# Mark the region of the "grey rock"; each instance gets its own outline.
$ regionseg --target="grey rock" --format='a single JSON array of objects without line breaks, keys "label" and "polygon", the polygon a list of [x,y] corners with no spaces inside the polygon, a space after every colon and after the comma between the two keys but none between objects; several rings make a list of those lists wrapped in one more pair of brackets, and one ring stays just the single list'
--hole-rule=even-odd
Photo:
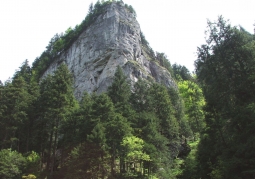
[{"label": "grey rock", "polygon": [[140,34],[140,27],[134,15],[127,10],[123,4],[111,3],[105,7],[104,13],[100,15],[91,26],[84,31],[68,50],[61,52],[60,56],[52,63],[42,76],[43,77],[54,72],[61,63],[65,63],[73,74],[75,95],[79,100],[85,91],[89,93],[95,92],[100,93],[105,92],[112,82],[117,66],[122,67],[124,73],[130,81],[132,85],[140,78],[150,81],[155,81],[163,84],[167,86],[177,87],[171,75],[167,70],[151,59],[142,45]]}]

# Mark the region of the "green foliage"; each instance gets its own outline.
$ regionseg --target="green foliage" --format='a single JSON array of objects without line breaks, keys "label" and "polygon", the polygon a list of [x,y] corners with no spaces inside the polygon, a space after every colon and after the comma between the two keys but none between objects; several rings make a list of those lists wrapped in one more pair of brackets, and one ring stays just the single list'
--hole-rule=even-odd
[{"label": "green foliage", "polygon": [[167,56],[163,53],[156,52],[156,59],[162,67],[164,67],[169,71],[172,76],[174,76],[174,73],[170,62],[167,58]]},{"label": "green foliage", "polygon": [[111,130],[108,132],[113,132],[112,129],[109,129],[107,125],[110,122],[115,118],[114,106],[111,100],[106,94],[102,94],[98,96],[94,94],[93,93],[92,98],[93,101],[91,110],[92,110],[90,123],[91,127],[91,130],[90,128],[91,133],[92,134],[88,135],[88,139],[96,143],[100,146],[106,146],[106,143],[109,139],[106,141],[107,130]]},{"label": "green foliage", "polygon": [[114,104],[115,110],[115,112],[119,113],[129,121],[133,121],[134,119],[134,112],[131,107],[130,103],[131,89],[126,77],[123,72],[120,66],[118,66],[116,71],[115,73],[114,80],[112,84],[108,89],[107,93],[111,99]]},{"label": "green foliage", "polygon": [[19,153],[15,151],[11,151],[10,149],[4,149],[0,151],[0,178],[5,179],[10,179],[17,178],[21,177],[22,172],[25,168],[26,164],[26,159]]},{"label": "green foliage", "polygon": [[24,139],[26,137],[22,137],[25,135],[24,130],[27,124],[28,120],[28,109],[29,105],[31,102],[31,97],[28,91],[28,84],[27,84],[22,76],[18,76],[11,82],[7,82],[3,88],[1,89],[1,93],[0,110],[2,114],[0,121],[2,125],[2,129],[0,133],[2,133],[1,138],[2,138],[1,143],[1,147],[3,148],[7,148],[9,147],[13,149],[18,149],[18,147],[21,143],[20,138]]},{"label": "green foliage", "polygon": [[[27,162],[26,171],[26,173],[37,173],[40,169],[40,164],[41,158],[38,153],[37,153],[33,151],[31,151],[26,158]],[[29,178],[30,176],[30,178],[34,177],[30,174],[31,176],[28,175],[27,177]]]},{"label": "green foliage", "polygon": [[141,30],[140,35],[141,39],[141,43],[144,48],[143,48],[149,56],[151,59],[155,59],[156,57],[155,58],[155,53],[153,49],[150,47],[149,43],[146,39],[145,36]]},{"label": "green foliage", "polygon": [[15,74],[12,81],[7,81],[4,85],[0,87],[0,122],[2,127],[3,127],[0,131],[1,140],[0,144],[2,148],[8,148],[10,147],[19,151],[20,152],[29,152],[30,148],[33,143],[33,134],[32,136],[33,128],[34,116],[36,115],[35,110],[36,106],[35,103],[39,94],[38,87],[38,83],[35,81],[33,72],[31,70],[27,60],[26,60]]},{"label": "green foliage", "polygon": [[143,140],[139,138],[134,136],[129,136],[131,137],[124,137],[121,144],[124,148],[125,154],[125,158],[127,161],[128,162],[137,162],[141,160],[148,161],[150,161],[150,156],[147,154],[143,152],[144,142]]},{"label": "green foliage", "polygon": [[191,126],[189,125],[187,117],[185,115],[185,106],[184,101],[180,93],[179,89],[176,89],[172,87],[171,86],[168,90],[168,93],[171,98],[171,100],[173,107],[175,111],[175,116],[179,124],[179,128],[180,136],[185,136],[183,137],[187,138],[191,136],[192,136]]},{"label": "green foliage", "polygon": [[13,79],[16,79],[21,76],[25,80],[27,84],[29,84],[31,76],[31,74],[32,72],[30,67],[29,64],[28,60],[25,60],[22,64],[22,66],[18,68],[20,69],[17,71],[16,72],[14,75]]},{"label": "green foliage", "polygon": [[179,126],[177,121],[175,117],[174,110],[171,102],[170,97],[168,94],[166,87],[163,86],[158,84],[153,84],[150,89],[149,93],[150,97],[149,101],[150,100],[149,104],[150,104],[149,110],[155,112],[156,115],[159,120],[160,127],[159,131],[167,138],[169,139],[169,142],[173,142],[175,141],[173,140],[178,138],[179,130]]},{"label": "green foliage", "polygon": [[126,9],[131,13],[133,13],[136,18],[136,12],[132,6],[130,5],[125,4]]},{"label": "green foliage", "polygon": [[98,122],[91,132],[92,133],[87,136],[88,140],[89,141],[97,144],[102,147],[104,146],[106,142],[105,131],[105,127],[99,122]]},{"label": "green foliage", "polygon": [[173,71],[173,72],[175,79],[179,81],[182,80],[186,81],[187,80],[192,81],[193,79],[193,78],[190,73],[188,69],[184,66],[179,65],[175,63],[175,65],[174,63],[172,67]]},{"label": "green foliage", "polygon": [[148,106],[149,108],[149,102],[148,98],[150,86],[147,82],[139,78],[137,82],[135,83],[133,88],[133,92],[131,96],[131,100],[132,106],[136,111],[136,112],[149,111]]},{"label": "green foliage", "polygon": [[[142,80],[138,80],[138,82],[134,86],[132,97],[132,103],[137,112],[136,117],[136,122],[134,122],[134,126],[136,135],[143,139],[145,143],[144,149],[151,159],[150,164],[149,171],[153,171],[153,173],[157,173],[157,177],[170,177],[174,178],[173,172],[176,173],[177,169],[180,165],[171,160],[178,155],[179,151],[176,147],[179,146],[179,138],[180,134],[184,134],[184,129],[187,129],[188,127],[185,128],[182,123],[184,116],[184,109],[181,98],[176,89],[166,89],[165,87],[158,84],[149,84]],[[179,131],[181,126],[182,131]],[[190,132],[186,135],[189,136]]]},{"label": "green foliage", "polygon": [[92,96],[87,93],[86,92],[83,96],[78,109],[74,111],[74,113],[67,119],[69,120],[64,121],[63,126],[63,133],[65,133],[64,139],[65,141],[65,145],[71,145],[83,142],[87,141],[86,140],[86,136],[89,135],[95,125],[95,121],[93,119],[93,111],[95,114],[96,110],[92,108],[92,105],[96,106],[95,103],[94,98],[92,98]]},{"label": "green foliage", "polygon": [[120,66],[118,66],[116,71],[112,85],[108,88],[108,94],[112,101],[114,103],[117,110],[117,112],[121,113],[123,112],[123,108],[128,103],[130,95],[131,95],[130,86],[127,82],[126,77],[123,72]]},{"label": "green foliage", "polygon": [[191,148],[191,152],[183,159],[182,158],[183,163],[181,164],[181,168],[182,172],[180,174],[179,172],[178,178],[185,179],[195,179],[199,178],[198,173],[198,167],[197,154],[197,150],[199,142],[199,140],[196,141],[188,143]]},{"label": "green foliage", "polygon": [[142,45],[147,46],[145,47],[150,47],[149,44],[149,43],[146,39],[142,31],[140,33],[141,41]]},{"label": "green foliage", "polygon": [[[54,36],[50,41],[46,49],[41,55],[41,56],[35,59],[32,66],[32,70],[36,72],[37,79],[39,80],[39,79],[52,62],[71,46],[78,38],[82,32],[86,30],[97,18],[102,13],[104,9],[108,4],[109,4],[113,2],[109,0],[107,1],[97,1],[97,2],[93,7],[93,3],[91,3],[89,8],[88,13],[84,20],[80,23],[82,24],[77,25],[73,28],[69,27],[64,33],[54,35]],[[125,4],[125,8],[136,17],[136,13],[132,6],[130,5]]]},{"label": "green foliage", "polygon": [[108,1],[101,3],[98,0],[94,7],[92,3],[91,6],[87,15],[81,24],[77,25],[73,28],[69,27],[65,32],[64,34],[56,34],[50,41],[46,49],[41,55],[39,58],[36,58],[32,65],[33,67],[32,69],[35,71],[38,79],[42,76],[45,71],[54,60],[58,57],[73,44],[74,41],[77,40],[81,33],[89,27],[97,18],[102,12],[105,6],[111,2]]},{"label": "green foliage", "polygon": [[254,82],[255,54],[254,50],[255,44],[253,36],[241,28],[233,27],[220,16],[216,22],[212,22],[208,21],[208,26],[206,43],[198,48],[198,58],[196,62],[196,69],[197,77],[203,89],[206,101],[206,114],[205,118],[207,127],[203,133],[199,146],[198,155],[198,159],[200,166],[200,177],[208,178],[208,174],[212,178],[251,178],[255,176],[253,171],[255,164],[253,159],[254,157],[254,145],[250,142],[254,139],[252,132],[254,129],[254,89]]},{"label": "green foliage", "polygon": [[151,161],[150,158],[150,156],[144,152],[144,141],[141,139],[137,137],[133,136],[128,136],[124,137],[121,143],[122,152],[122,156],[124,159],[124,171],[126,171],[122,173],[122,178],[143,178],[142,175],[143,168],[145,169],[144,165],[145,165]]},{"label": "green foliage", "polygon": [[[254,43],[243,29],[239,31],[235,29],[233,34],[240,34],[235,37],[238,43],[225,44],[224,40],[220,41],[219,49],[209,45],[208,57],[201,53],[197,62],[197,74],[208,101],[206,105],[206,113],[202,112],[205,104],[201,90],[185,67],[176,65],[172,67],[165,54],[154,52],[141,32],[141,41],[145,54],[152,60],[168,70],[179,82],[179,89],[170,88],[154,83],[148,83],[139,79],[137,83],[131,88],[122,70],[118,67],[112,84],[106,93],[98,95],[85,93],[79,104],[78,104],[73,95],[72,76],[65,65],[61,64],[54,74],[44,77],[38,84],[39,79],[51,63],[73,44],[80,34],[94,22],[106,5],[113,1],[98,1],[95,5],[91,4],[85,20],[74,28],[68,28],[64,33],[55,35],[50,41],[45,51],[33,64],[33,68],[29,68],[27,59],[15,74],[13,80],[0,85],[0,147],[4,150],[0,150],[0,178],[20,178],[23,172],[23,178],[84,178],[174,178],[178,177],[189,178],[209,177],[214,178],[230,178],[234,176],[227,173],[238,168],[243,171],[238,177],[250,177],[253,173],[254,159],[253,149],[254,137],[246,137],[252,136],[254,127],[253,121],[255,108],[253,100],[253,83],[255,75],[250,73],[254,71],[253,60]],[[179,158],[181,152],[181,147],[191,135],[191,130],[196,133],[200,132],[204,126],[203,122],[204,114],[206,114],[206,127],[201,136],[201,141],[198,146],[198,150],[191,144],[192,151],[187,157]],[[226,72],[223,67],[229,67],[229,63],[223,58],[226,51],[231,60],[236,55],[240,60],[235,61],[230,71]],[[231,44],[240,54],[231,55]],[[133,7],[125,5],[126,9],[135,15]],[[223,76],[228,74],[233,77],[225,81]],[[248,87],[243,90],[237,82],[244,84]],[[4,149],[11,147],[19,152]],[[239,43],[244,45],[237,49]],[[245,69],[245,73],[238,72]],[[216,99],[220,93],[220,100]],[[219,61],[223,64],[216,65]],[[227,113],[222,113],[230,108]],[[239,145],[241,140],[244,145]],[[230,91],[231,95],[225,95]],[[24,153],[24,157],[18,152]],[[206,49],[200,48],[201,52]],[[231,70],[236,73],[230,74]],[[229,91],[225,90],[229,87]]]},{"label": "green foliage", "polygon": [[178,87],[181,95],[184,101],[185,107],[185,115],[186,119],[188,122],[194,135],[197,133],[198,133],[205,127],[204,118],[204,113],[203,109],[205,105],[205,101],[203,95],[202,89],[195,83],[191,81],[181,81],[178,83]]},{"label": "green foliage", "polygon": [[123,138],[123,137],[131,135],[132,129],[130,126],[130,125],[126,119],[127,118],[125,118],[119,114],[116,114],[113,119],[106,123],[106,131],[107,143],[111,148],[112,152],[116,152],[116,150],[119,150],[121,142]]},{"label": "green foliage", "polygon": [[[50,75],[41,80],[40,85],[37,84],[33,72],[29,73],[28,83],[22,79],[27,73],[18,72],[12,83],[8,83],[0,87],[1,93],[1,111],[0,115],[4,114],[5,110],[10,110],[12,106],[20,106],[16,109],[25,109],[26,114],[24,119],[25,123],[17,123],[17,127],[12,130],[21,135],[14,135],[14,138],[10,138],[10,144],[14,147],[22,146],[22,151],[37,151],[26,154],[26,160],[27,166],[23,173],[24,177],[33,177],[32,173],[39,177],[80,178],[84,176],[89,178],[106,177],[140,178],[157,177],[173,177],[178,174],[179,163],[172,158],[178,155],[179,135],[179,127],[184,116],[180,96],[175,89],[168,89],[158,84],[149,84],[144,81],[140,80],[135,84],[132,95],[130,87],[120,67],[117,69],[114,81],[107,94],[98,95],[85,93],[79,104],[74,100],[72,85],[72,76],[65,65],[60,65],[53,75]],[[22,86],[24,82],[24,97],[27,97],[27,103],[6,104],[5,100],[15,100],[17,96],[13,95],[12,91],[18,90],[17,85]],[[6,121],[2,120],[1,122],[6,125]],[[4,97],[9,93],[9,98]],[[5,108],[5,105],[10,105],[10,107]],[[43,170],[45,174],[39,171]]]},{"label": "green foliage", "polygon": [[[40,108],[39,117],[40,120],[36,122],[41,125],[37,133],[37,139],[41,144],[44,149],[48,148],[48,157],[47,166],[53,173],[53,168],[55,167],[56,157],[56,153],[59,141],[60,130],[63,122],[66,121],[68,116],[72,114],[77,104],[73,94],[72,82],[72,78],[70,73],[68,70],[66,65],[63,64],[55,71],[53,76],[47,76],[41,83],[40,96],[39,103],[41,104]],[[52,161],[51,168],[49,168],[51,163]]]},{"label": "green foliage", "polygon": [[72,150],[61,172],[64,172],[64,178],[66,179],[70,179],[77,178],[75,179],[92,178],[100,178],[105,175],[106,175],[106,170],[108,159],[102,156],[106,156],[104,150],[100,148],[97,144],[87,142],[79,145]]},{"label": "green foliage", "polygon": [[167,69],[174,78],[175,75],[173,69],[170,62],[167,58],[166,54],[157,52],[155,53],[151,47],[150,47],[149,43],[146,39],[143,33],[141,32],[140,31],[141,42],[143,46],[145,51],[149,56],[149,58],[155,61],[161,66]]}]

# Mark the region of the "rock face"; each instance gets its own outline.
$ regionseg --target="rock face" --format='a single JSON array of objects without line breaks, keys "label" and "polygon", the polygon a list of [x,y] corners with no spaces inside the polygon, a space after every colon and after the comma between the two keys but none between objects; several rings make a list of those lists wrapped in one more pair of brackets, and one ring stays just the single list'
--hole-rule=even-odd
[{"label": "rock face", "polygon": [[124,73],[131,82],[133,84],[140,78],[150,81],[155,81],[166,85],[167,86],[176,86],[175,83],[170,74],[167,70],[159,65],[156,61],[151,59],[147,53],[145,47],[142,46],[140,34],[140,27],[133,13],[132,13],[125,7],[123,3],[115,3],[113,2],[105,7],[104,11],[95,21],[90,27],[86,29],[72,45],[69,49],[62,53],[48,68],[43,75],[43,77],[54,72],[61,63],[66,63],[69,69],[73,74],[74,80],[75,96],[80,99],[84,91],[101,93],[107,90],[107,88],[111,85],[117,66],[122,67]]}]

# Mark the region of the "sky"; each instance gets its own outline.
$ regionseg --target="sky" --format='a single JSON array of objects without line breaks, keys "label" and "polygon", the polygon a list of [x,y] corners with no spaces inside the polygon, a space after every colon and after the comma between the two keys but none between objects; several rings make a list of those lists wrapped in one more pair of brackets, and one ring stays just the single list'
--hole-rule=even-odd
[{"label": "sky", "polygon": [[[205,43],[205,32],[207,24],[207,19],[215,21],[220,14],[226,19],[230,20],[231,25],[240,25],[246,29],[250,33],[254,32],[255,13],[254,9],[255,5],[255,0],[246,0],[244,1],[238,0],[175,0],[122,0],[127,4],[132,5],[137,14],[137,19],[140,25],[141,29],[150,45],[154,51],[161,52],[166,54],[171,64],[175,63],[186,66],[191,72],[194,71],[194,62],[196,59],[196,51],[199,46]],[[68,27],[75,27],[76,24],[80,24],[87,14],[88,8],[90,3],[94,3],[98,0],[19,0],[1,0],[0,13],[0,80],[3,82],[13,75],[27,58],[31,65],[35,58],[41,55],[51,38],[57,33],[65,32]]]}]

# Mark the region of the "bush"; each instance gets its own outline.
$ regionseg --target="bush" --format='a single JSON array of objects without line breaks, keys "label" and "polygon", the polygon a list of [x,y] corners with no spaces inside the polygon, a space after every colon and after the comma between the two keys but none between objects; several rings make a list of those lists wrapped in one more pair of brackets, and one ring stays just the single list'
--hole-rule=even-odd
[{"label": "bush", "polygon": [[3,179],[21,178],[22,171],[24,170],[26,165],[26,161],[25,157],[21,156],[23,155],[19,153],[16,151],[12,151],[9,149],[4,149],[0,151],[0,178]]},{"label": "bush", "polygon": [[[31,151],[33,152],[30,152],[28,156],[26,158],[27,162],[26,173],[37,173],[39,171],[40,167],[40,158],[39,154],[35,153],[37,152]],[[30,179],[32,177],[28,178]]]}]

